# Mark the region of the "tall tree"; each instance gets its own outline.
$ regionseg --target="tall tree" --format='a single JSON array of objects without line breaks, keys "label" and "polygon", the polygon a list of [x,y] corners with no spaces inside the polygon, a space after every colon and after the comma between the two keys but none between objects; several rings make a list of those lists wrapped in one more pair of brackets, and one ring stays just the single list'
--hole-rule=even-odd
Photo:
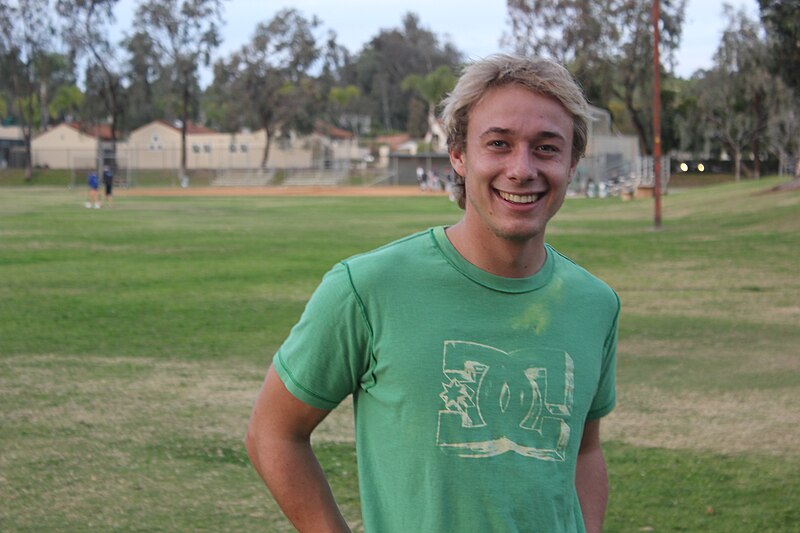
[{"label": "tall tree", "polygon": [[126,90],[126,105],[124,114],[126,127],[132,130],[152,121],[165,115],[165,95],[170,89],[166,80],[160,77],[161,58],[158,49],[149,36],[145,33],[138,31],[127,37],[121,43],[126,53],[127,59],[123,67]]},{"label": "tall tree", "polygon": [[291,131],[308,132],[313,128],[313,118],[319,97],[310,70],[320,57],[320,51],[314,31],[321,23],[316,17],[308,19],[295,9],[282,9],[268,22],[258,24],[251,41],[227,61],[217,65],[214,85],[218,87],[228,86],[241,106],[231,111],[252,117],[254,125],[265,130],[267,138],[261,162],[262,168],[266,168],[272,143],[277,136]]},{"label": "tall tree", "polygon": [[432,32],[422,26],[419,16],[413,13],[408,13],[403,17],[401,28],[382,30],[363,49],[353,67],[356,77],[353,81],[362,92],[368,112],[387,130],[402,128],[408,122],[409,104],[414,95],[410,92],[402,89],[402,81],[412,74],[425,76],[441,66],[447,66],[454,70],[458,67],[462,60],[462,54],[449,42],[443,42]]},{"label": "tall tree", "polygon": [[37,68],[52,49],[53,24],[50,15],[49,0],[18,0],[12,3],[2,0],[0,22],[4,30],[0,37],[0,50],[3,54],[1,59],[12,110],[21,124],[25,148],[25,179],[30,181],[32,174],[31,141],[36,118],[42,113],[39,107],[40,72]]},{"label": "tall tree", "polygon": [[785,82],[782,78],[777,78],[767,95],[768,107],[767,134],[767,142],[772,152],[777,155],[779,162],[779,172],[783,172],[788,166],[789,159],[792,155],[795,162],[795,175],[800,167],[800,129],[800,98]]},{"label": "tall tree", "polygon": [[187,163],[186,136],[188,123],[193,117],[192,110],[197,108],[199,90],[198,69],[200,65],[209,65],[212,51],[220,45],[220,26],[222,22],[222,0],[146,0],[137,8],[134,26],[140,35],[151,40],[153,50],[157,50],[163,64],[162,76],[170,74],[174,93],[177,97],[177,113],[181,123],[181,138],[180,179],[185,183],[188,179],[186,172]]},{"label": "tall tree", "polygon": [[[766,90],[775,82],[766,69],[766,46],[760,35],[760,28],[757,22],[750,19],[744,10],[737,10],[726,4],[723,8],[727,23],[714,59],[714,66],[706,75],[702,84],[701,101],[701,111],[712,127],[713,132],[729,154],[734,158],[736,180],[740,179],[742,170],[755,177],[759,176],[759,164],[762,140],[766,133]],[[742,160],[746,151],[753,153],[754,167],[749,169]]]},{"label": "tall tree", "polygon": [[87,88],[93,88],[103,105],[106,114],[110,119],[110,125],[112,160],[116,162],[116,144],[118,136],[120,120],[124,109],[124,90],[122,84],[122,66],[117,57],[118,43],[114,42],[110,36],[111,27],[115,21],[113,10],[119,0],[86,0],[79,2],[72,0],[56,0],[57,13],[65,20],[63,34],[65,40],[78,57],[87,57],[93,67],[86,70],[94,78],[85,80]]},{"label": "tall tree", "polygon": [[[764,23],[767,31],[770,47],[769,64],[774,72],[778,73],[793,92],[793,98],[790,104],[793,109],[800,107],[800,2],[796,0],[759,0],[761,19]],[[800,152],[795,158],[795,180],[800,180]],[[800,143],[800,137],[793,142]]]},{"label": "tall tree", "polygon": [[[568,66],[584,88],[590,100],[597,105],[611,109],[610,103],[615,98],[621,101],[639,138],[642,152],[652,153],[651,100],[653,72],[652,67],[653,48],[651,10],[652,0],[506,0],[511,26],[509,35],[504,36],[503,42],[519,52],[547,55]],[[680,41],[686,0],[661,0],[660,27],[662,57],[670,64]]]}]

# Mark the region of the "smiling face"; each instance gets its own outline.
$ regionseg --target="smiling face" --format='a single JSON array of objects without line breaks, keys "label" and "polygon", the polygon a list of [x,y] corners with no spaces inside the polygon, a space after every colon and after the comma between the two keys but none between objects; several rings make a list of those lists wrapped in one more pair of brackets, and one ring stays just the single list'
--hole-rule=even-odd
[{"label": "smiling face", "polygon": [[454,170],[465,178],[466,202],[463,222],[471,239],[494,239],[543,246],[545,226],[562,205],[577,162],[572,153],[573,129],[573,118],[557,100],[534,92],[522,86],[513,84],[490,89],[470,110],[466,139],[463,147],[451,150],[450,157]]}]

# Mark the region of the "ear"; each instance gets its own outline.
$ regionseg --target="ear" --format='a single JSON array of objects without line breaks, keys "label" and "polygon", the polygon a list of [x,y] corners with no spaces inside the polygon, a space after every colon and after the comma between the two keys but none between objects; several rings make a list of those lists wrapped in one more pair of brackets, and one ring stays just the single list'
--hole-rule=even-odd
[{"label": "ear", "polygon": [[567,184],[571,184],[575,175],[579,161],[575,160],[571,165],[569,170]]},{"label": "ear", "polygon": [[451,164],[455,172],[464,178],[466,176],[465,167],[466,169],[465,158],[465,151],[461,148],[453,148],[449,150],[449,155]]}]

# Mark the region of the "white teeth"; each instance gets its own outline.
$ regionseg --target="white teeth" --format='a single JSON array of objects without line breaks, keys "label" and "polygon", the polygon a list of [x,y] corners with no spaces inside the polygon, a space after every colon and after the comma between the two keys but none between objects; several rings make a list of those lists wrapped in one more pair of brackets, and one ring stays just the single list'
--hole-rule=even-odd
[{"label": "white teeth", "polygon": [[511,202],[516,203],[533,203],[538,197],[538,195],[522,195],[512,194],[500,191],[498,191],[499,195],[504,199]]}]

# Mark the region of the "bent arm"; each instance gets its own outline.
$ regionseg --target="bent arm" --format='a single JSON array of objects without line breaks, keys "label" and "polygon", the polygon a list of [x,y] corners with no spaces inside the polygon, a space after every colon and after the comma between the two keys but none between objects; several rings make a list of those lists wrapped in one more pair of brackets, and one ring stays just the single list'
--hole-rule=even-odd
[{"label": "bent arm", "polygon": [[600,420],[591,420],[586,422],[582,438],[577,461],[575,482],[585,525],[586,533],[600,533],[607,505],[609,488],[606,466],[600,443]]},{"label": "bent arm", "polygon": [[337,505],[321,467],[311,448],[310,436],[315,427],[326,417],[329,412],[311,407],[298,399],[288,391],[271,365],[254,406],[246,437],[246,446],[251,461],[284,513],[299,532],[350,532],[348,527]]}]

